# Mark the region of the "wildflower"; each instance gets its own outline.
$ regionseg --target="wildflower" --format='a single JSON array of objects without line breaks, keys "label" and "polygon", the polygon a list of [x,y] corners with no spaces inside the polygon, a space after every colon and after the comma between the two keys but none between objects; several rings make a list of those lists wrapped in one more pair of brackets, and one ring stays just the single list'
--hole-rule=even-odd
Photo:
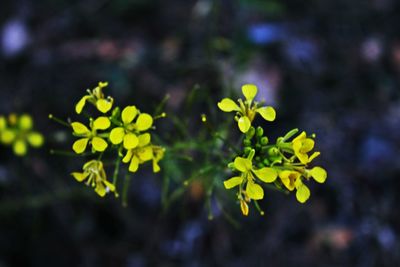
[{"label": "wildflower", "polygon": [[4,144],[8,145],[12,145],[14,153],[19,156],[22,156],[26,154],[28,149],[27,144],[31,145],[31,146],[36,148],[42,146],[44,140],[43,136],[39,133],[33,130],[33,121],[31,115],[24,114],[19,117],[15,114],[11,114],[8,118],[8,124],[5,117],[1,116],[0,119],[0,141]]},{"label": "wildflower", "polygon": [[92,147],[93,151],[103,152],[108,146],[107,142],[103,138],[98,135],[97,130],[105,130],[109,128],[111,124],[109,119],[106,117],[98,117],[95,121],[91,120],[90,125],[90,130],[83,124],[79,122],[75,122],[71,123],[73,130],[73,134],[81,138],[74,142],[72,149],[78,154],[83,153],[86,149],[88,143],[90,140]]},{"label": "wildflower", "polygon": [[237,112],[237,118],[238,126],[241,132],[246,133],[249,129],[257,113],[261,115],[265,120],[270,121],[275,121],[276,113],[273,107],[269,106],[259,106],[259,103],[253,101],[256,95],[258,90],[256,86],[252,84],[246,84],[242,86],[242,92],[246,99],[244,102],[241,98],[238,101],[239,105],[236,104],[232,99],[228,98],[224,98],[218,103],[218,107],[225,112],[230,112],[234,111]]},{"label": "wildflower", "polygon": [[[297,171],[291,170],[284,170],[279,173],[279,177],[285,187],[290,191],[296,190],[296,196],[297,200],[301,203],[305,203],[307,201],[311,194],[309,189],[303,182],[301,173]],[[315,167],[310,170],[305,169],[304,172],[305,178],[308,179],[311,177],[319,183],[323,183],[326,181],[327,175],[326,171],[320,167]]]},{"label": "wildflower", "polygon": [[[139,144],[139,137],[134,133],[139,133],[148,130],[152,126],[153,122],[153,117],[146,113],[139,113],[138,109],[134,106],[128,106],[123,109],[121,116],[122,122],[122,126],[114,128],[110,133],[109,139],[115,146],[123,142],[123,147],[128,150],[137,147]],[[136,122],[133,122],[136,117]]]},{"label": "wildflower", "polygon": [[105,172],[102,161],[92,160],[84,164],[83,168],[83,172],[74,172],[70,174],[79,182],[82,182],[86,180],[86,184],[92,186],[95,190],[95,191],[99,196],[104,197],[106,193],[110,191],[115,193],[115,186],[111,182],[107,181],[106,173]]},{"label": "wildflower", "polygon": [[107,113],[112,107],[113,103],[113,98],[109,96],[106,99],[102,90],[102,89],[108,86],[108,82],[99,82],[97,87],[95,88],[91,91],[88,89],[87,91],[88,95],[83,96],[76,105],[75,108],[76,113],[79,114],[81,113],[87,101],[88,102],[89,102],[96,106],[96,107],[99,111],[103,113]]},{"label": "wildflower", "polygon": [[164,148],[150,144],[151,138],[150,133],[146,133],[138,136],[138,145],[133,149],[129,149],[126,154],[122,161],[125,163],[130,163],[128,170],[131,172],[136,172],[138,169],[140,164],[152,160],[153,170],[154,173],[161,171],[158,163],[164,156]]},{"label": "wildflower", "polygon": [[235,169],[242,173],[240,176],[236,176],[224,181],[224,185],[226,189],[230,189],[239,185],[240,185],[240,192],[242,192],[242,185],[246,184],[246,188],[244,191],[247,197],[251,199],[258,200],[264,198],[264,190],[260,185],[256,183],[256,178],[266,183],[271,183],[275,181],[277,177],[277,172],[273,168],[265,167],[257,170],[253,168],[252,164],[251,155],[250,158],[236,157],[233,164],[234,164]]},{"label": "wildflower", "polygon": [[315,152],[310,156],[309,157],[307,153],[311,151],[314,147],[314,140],[310,138],[307,138],[306,132],[303,131],[300,135],[293,139],[292,144],[293,150],[295,154],[302,164],[307,164],[313,160],[315,158],[320,155],[320,152]]}]

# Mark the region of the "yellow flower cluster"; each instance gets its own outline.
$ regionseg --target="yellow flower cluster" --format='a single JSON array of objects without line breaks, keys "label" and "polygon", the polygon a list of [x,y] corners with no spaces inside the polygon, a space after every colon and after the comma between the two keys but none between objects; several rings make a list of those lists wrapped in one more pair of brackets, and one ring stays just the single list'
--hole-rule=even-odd
[{"label": "yellow flower cluster", "polygon": [[291,141],[288,140],[298,133],[297,129],[292,130],[284,136],[278,138],[276,144],[269,144],[269,138],[264,135],[264,131],[262,127],[255,128],[251,125],[256,114],[260,114],[265,120],[272,121],[276,118],[275,110],[271,107],[261,106],[254,99],[257,93],[257,88],[255,85],[247,84],[242,87],[242,92],[246,100],[238,99],[239,105],[229,98],[224,99],[218,103],[218,107],[225,112],[233,111],[237,112],[235,119],[241,132],[244,134],[243,143],[244,145],[243,152],[235,156],[233,162],[227,164],[231,170],[240,174],[224,181],[224,186],[227,190],[238,186],[238,198],[243,215],[248,215],[249,211],[248,204],[253,200],[258,208],[257,201],[264,198],[264,192],[263,185],[268,184],[282,190],[292,191],[296,190],[296,198],[301,203],[306,202],[309,198],[311,193],[305,182],[309,181],[312,177],[317,183],[325,183],[327,176],[327,172],[321,167],[317,166],[309,169],[307,165],[321,153],[315,152],[311,153],[314,147],[314,135],[310,137],[304,131]]},{"label": "yellow flower cluster", "polygon": [[11,114],[7,116],[0,116],[0,141],[2,144],[12,146],[14,153],[18,156],[23,156],[27,154],[28,148],[28,144],[33,147],[37,148],[43,145],[44,141],[43,135],[38,132],[33,130],[33,121],[31,116],[27,114],[23,114],[19,116],[16,114]]},{"label": "yellow flower cluster", "polygon": [[[135,106],[127,106],[121,111],[119,107],[115,107],[112,111],[113,97],[104,98],[103,89],[109,84],[100,82],[96,88],[91,91],[78,102],[75,109],[76,113],[80,115],[87,101],[103,114],[96,118],[89,118],[89,125],[87,126],[80,122],[72,122],[73,135],[79,138],[73,144],[72,148],[75,153],[80,154],[85,153],[89,144],[93,153],[103,153],[109,150],[116,150],[123,163],[129,163],[129,171],[134,173],[138,170],[139,165],[149,161],[153,161],[153,172],[160,172],[159,161],[164,157],[164,148],[153,144],[151,138],[150,130],[153,129],[154,117],[147,113],[143,113]],[[96,188],[96,192],[102,197],[104,192],[103,187],[111,191],[115,191],[115,186],[110,188],[110,184],[107,180],[101,161],[92,161],[85,164],[83,173],[75,173],[71,174],[80,182],[92,174],[93,179],[87,179]],[[96,182],[92,181],[101,181],[100,185]],[[159,117],[165,117],[164,113]]]}]

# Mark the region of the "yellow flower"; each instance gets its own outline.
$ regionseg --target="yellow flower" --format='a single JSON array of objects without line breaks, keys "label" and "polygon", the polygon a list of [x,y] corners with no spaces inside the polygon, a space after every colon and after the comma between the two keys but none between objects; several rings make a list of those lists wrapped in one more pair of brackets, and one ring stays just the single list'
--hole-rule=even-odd
[{"label": "yellow flower", "polygon": [[128,170],[131,172],[137,172],[139,165],[145,162],[152,160],[153,172],[156,173],[160,171],[160,167],[157,163],[164,157],[164,148],[157,146],[152,145],[150,142],[151,137],[149,133],[145,133],[138,136],[138,144],[136,148],[127,150],[125,157],[121,160],[125,163],[130,163]]},{"label": "yellow flower", "polygon": [[88,95],[83,96],[77,104],[76,103],[75,110],[77,114],[81,113],[87,101],[88,102],[89,102],[96,106],[96,107],[99,111],[103,113],[107,113],[112,107],[113,103],[113,98],[109,96],[106,99],[102,90],[102,89],[108,86],[108,82],[99,82],[97,87],[95,88],[91,91],[88,89]]},{"label": "yellow flower", "polygon": [[315,158],[320,155],[320,152],[315,152],[310,156],[309,157],[307,153],[311,151],[314,147],[314,140],[310,138],[307,138],[306,134],[307,133],[303,131],[303,132],[294,139],[293,138],[292,145],[295,154],[302,164],[307,164],[313,160]]},{"label": "yellow flower", "polygon": [[86,180],[86,184],[91,186],[96,189],[94,190],[99,196],[104,197],[106,193],[110,192],[115,192],[115,186],[107,180],[106,174],[102,162],[97,160],[92,160],[83,165],[83,172],[74,172],[70,174],[79,182]]},{"label": "yellow flower", "polygon": [[309,199],[310,195],[310,191],[306,185],[302,182],[301,175],[298,171],[293,171],[285,170],[281,172],[280,171],[279,176],[282,182],[288,190],[292,191],[296,188],[296,196],[297,200],[301,203],[303,203]]},{"label": "yellow flower", "polygon": [[31,146],[36,148],[42,146],[44,140],[43,136],[39,133],[32,130],[33,126],[33,121],[30,115],[24,114],[19,117],[15,114],[11,114],[8,119],[8,123],[10,124],[10,128],[7,124],[7,120],[2,116],[0,118],[0,140],[3,144],[10,145],[12,144],[13,150],[16,155],[21,156],[26,155],[28,148],[27,144],[31,145]]},{"label": "yellow flower", "polygon": [[[146,113],[140,113],[135,106],[128,106],[123,109],[121,116],[122,122],[122,126],[114,128],[110,133],[109,139],[115,146],[123,142],[123,147],[128,150],[137,147],[139,144],[139,137],[134,133],[139,133],[147,130],[152,126],[153,122],[153,117]],[[136,117],[136,122],[133,122]]]},{"label": "yellow flower", "polygon": [[[305,203],[309,199],[310,195],[310,191],[308,187],[303,183],[302,176],[300,172],[292,170],[284,170],[279,173],[279,177],[285,187],[290,191],[296,190],[296,196],[297,200],[301,203]],[[323,183],[326,181],[327,175],[326,171],[320,167],[315,167],[310,170],[304,170],[304,175],[305,173],[307,180],[310,176],[319,183]]]},{"label": "yellow flower", "polygon": [[81,138],[74,142],[72,149],[78,154],[83,153],[86,149],[88,143],[90,140],[92,147],[93,151],[103,152],[108,146],[107,142],[103,138],[98,135],[97,130],[105,130],[109,128],[111,124],[109,119],[106,117],[99,117],[95,120],[90,122],[90,130],[83,124],[79,122],[75,122],[71,123],[73,130],[74,135]]},{"label": "yellow flower", "polygon": [[240,192],[243,190],[242,185],[246,184],[246,188],[244,191],[248,198],[256,200],[263,199],[264,195],[264,190],[259,184],[255,183],[256,178],[266,183],[271,183],[275,181],[277,177],[277,172],[272,168],[266,167],[256,170],[253,168],[251,159],[240,157],[236,157],[234,161],[234,166],[241,174],[240,176],[236,176],[224,181],[224,185],[227,190],[240,185]]},{"label": "yellow flower", "polygon": [[274,121],[276,117],[276,113],[273,107],[269,106],[263,106],[259,107],[258,103],[253,101],[256,95],[258,90],[256,86],[252,84],[246,84],[242,86],[242,92],[246,99],[244,102],[241,98],[238,101],[239,105],[235,103],[232,99],[228,98],[224,98],[218,103],[218,107],[225,112],[229,112],[236,111],[238,116],[237,118],[238,126],[241,132],[246,133],[249,129],[257,113],[261,115],[265,120],[270,121]]}]

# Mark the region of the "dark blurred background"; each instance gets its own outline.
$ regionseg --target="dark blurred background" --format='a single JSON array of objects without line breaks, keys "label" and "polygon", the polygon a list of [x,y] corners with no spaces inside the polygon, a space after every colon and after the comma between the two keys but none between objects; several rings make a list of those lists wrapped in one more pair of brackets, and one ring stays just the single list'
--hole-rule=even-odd
[{"label": "dark blurred background", "polygon": [[[395,0],[308,0],[184,0],[2,0],[0,8],[0,114],[29,112],[34,116],[36,127],[48,137],[44,149],[30,151],[28,158],[16,158],[9,149],[3,147],[0,152],[0,266],[298,266],[400,266],[400,212],[396,208],[400,200],[399,150],[400,144],[400,104],[399,100],[400,64],[400,2]],[[293,197],[269,191],[263,204],[266,214],[263,218],[255,212],[243,219],[236,205],[231,214],[240,221],[241,228],[236,228],[217,211],[214,220],[208,221],[200,190],[190,190],[163,215],[160,204],[160,176],[145,172],[132,178],[129,206],[124,208],[111,197],[100,199],[89,189],[75,182],[68,173],[81,167],[82,159],[49,155],[48,150],[55,147],[70,148],[61,126],[47,119],[50,112],[64,119],[73,115],[74,105],[87,88],[91,88],[104,79],[111,84],[105,93],[112,95],[120,105],[136,104],[140,109],[151,112],[167,92],[171,97],[167,106],[167,112],[183,115],[181,107],[188,93],[196,84],[216,101],[231,88],[239,90],[242,83],[256,83],[267,103],[277,107],[278,121],[269,127],[275,136],[296,127],[317,133],[317,148],[323,153],[317,162],[328,170],[328,182],[322,185],[312,185],[312,198],[304,205],[297,203]],[[202,113],[201,104],[192,114]]]}]

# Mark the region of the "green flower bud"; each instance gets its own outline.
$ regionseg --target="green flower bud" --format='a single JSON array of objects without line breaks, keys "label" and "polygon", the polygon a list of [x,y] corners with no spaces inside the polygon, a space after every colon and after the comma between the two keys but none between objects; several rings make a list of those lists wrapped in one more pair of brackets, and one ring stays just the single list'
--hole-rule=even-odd
[{"label": "green flower bud", "polygon": [[265,166],[269,166],[270,165],[270,161],[268,159],[264,159],[263,162],[263,163]]},{"label": "green flower bud", "polygon": [[257,166],[259,169],[264,168],[265,167],[263,163],[258,163]]},{"label": "green flower bud", "polygon": [[254,127],[253,126],[251,127],[250,128],[246,134],[246,138],[249,139],[253,138],[254,135],[256,131]]},{"label": "green flower bud", "polygon": [[227,165],[229,169],[235,170],[236,169],[233,162],[229,162],[231,163],[227,163],[229,164]]},{"label": "green flower bud", "polygon": [[244,150],[244,155],[247,156],[248,156],[250,152],[252,149],[251,147],[245,147]]},{"label": "green flower bud", "polygon": [[244,139],[243,142],[244,146],[249,147],[251,147],[251,141],[247,139]]},{"label": "green flower bud", "polygon": [[267,145],[269,141],[268,138],[268,137],[265,136],[261,138],[261,145]]},{"label": "green flower bud", "polygon": [[268,150],[268,154],[271,156],[275,156],[279,155],[279,149],[275,147],[273,147]]},{"label": "green flower bud", "polygon": [[264,131],[262,127],[258,126],[256,131],[256,135],[259,137],[262,137],[264,133]]}]

